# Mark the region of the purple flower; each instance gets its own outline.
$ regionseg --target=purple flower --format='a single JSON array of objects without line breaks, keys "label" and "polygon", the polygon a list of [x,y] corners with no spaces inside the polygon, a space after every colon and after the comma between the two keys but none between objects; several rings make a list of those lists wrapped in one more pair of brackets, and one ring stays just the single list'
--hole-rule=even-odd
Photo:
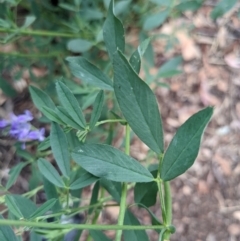
[{"label": "purple flower", "polygon": [[28,138],[28,134],[31,130],[31,125],[28,123],[20,123],[17,125],[12,125],[12,127],[9,133],[17,139],[17,140],[22,141],[26,141]]},{"label": "purple flower", "polygon": [[18,116],[17,116],[12,113],[11,115],[11,119],[12,123],[25,123],[29,121],[33,120],[33,117],[30,111],[27,110],[23,113],[26,113]]},{"label": "purple flower", "polygon": [[7,130],[8,134],[19,141],[23,142],[22,144],[22,148],[25,149],[25,142],[28,141],[34,140],[43,141],[44,139],[45,129],[43,128],[39,130],[32,130],[32,125],[28,122],[33,119],[33,117],[30,111],[26,110],[24,114],[16,116],[17,115],[11,114],[11,119],[10,121],[2,120],[0,122],[0,128],[5,128],[3,129]]},{"label": "purple flower", "polygon": [[34,130],[29,132],[27,138],[28,136],[28,139],[34,140],[43,141],[45,137],[44,138],[45,130],[46,129],[42,128],[39,130]]},{"label": "purple flower", "polygon": [[9,134],[20,141],[23,140],[25,140],[27,136],[31,129],[31,125],[28,123],[22,123],[12,122],[11,127],[10,131],[9,129]]},{"label": "purple flower", "polygon": [[9,123],[5,120],[0,120],[0,128],[5,128],[8,124]]}]

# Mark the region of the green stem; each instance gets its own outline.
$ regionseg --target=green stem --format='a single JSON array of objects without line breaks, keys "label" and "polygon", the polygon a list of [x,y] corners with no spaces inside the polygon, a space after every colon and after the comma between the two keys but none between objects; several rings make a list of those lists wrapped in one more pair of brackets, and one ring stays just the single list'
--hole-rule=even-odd
[{"label": "green stem", "polygon": [[51,150],[47,150],[49,151],[40,152],[42,151],[37,152],[36,157],[36,159],[40,157],[45,157],[53,153],[52,152]]},{"label": "green stem", "polygon": [[121,122],[125,122],[126,124],[126,120],[122,119],[109,119],[111,120],[106,120],[98,122],[97,122],[95,126],[98,126],[102,124],[108,123]]},{"label": "green stem", "polygon": [[17,220],[12,220],[0,219],[0,225],[9,226],[13,226],[24,227],[22,226],[29,227],[34,227],[52,229],[69,229],[90,230],[140,230],[157,229],[161,229],[165,227],[162,225],[145,225],[141,226],[137,225],[104,225],[84,224],[59,224],[43,222],[38,223],[38,222],[27,221]]},{"label": "green stem", "polygon": [[[118,220],[118,225],[123,225],[124,221],[124,219],[126,208],[127,190],[127,183],[123,182],[125,183],[122,183],[122,190],[120,204],[120,208]],[[126,128],[125,146],[125,152],[128,156],[130,153],[130,127],[127,123]],[[116,234],[115,240],[117,241],[121,241],[122,231],[123,230],[118,230]]]},{"label": "green stem", "polygon": [[165,208],[164,195],[163,193],[161,180],[157,180],[158,189],[160,202],[162,213],[162,217],[164,225],[166,225],[166,212]]},{"label": "green stem", "polygon": [[[40,186],[22,195],[23,196],[30,198],[31,197],[35,196],[37,192],[41,190],[43,187],[43,185]],[[0,212],[1,216],[2,215],[9,210],[8,209],[8,208],[5,209]],[[8,192],[8,190],[5,191]],[[2,203],[1,201],[0,203]]]},{"label": "green stem", "polygon": [[[125,142],[125,152],[128,156],[130,153],[130,127],[127,123],[126,128],[126,135],[125,139],[126,137]],[[121,120],[124,121],[126,120]]]},{"label": "green stem", "polygon": [[165,228],[161,230],[159,237],[159,241],[165,241],[163,240],[164,236],[164,235],[167,229]]},{"label": "green stem", "polygon": [[[96,224],[97,221],[99,216],[100,212],[99,210],[96,210],[92,221],[92,224]],[[89,233],[86,241],[91,241],[92,239],[91,235],[89,234],[91,233]]]},{"label": "green stem", "polygon": [[[92,224],[96,224],[99,217],[100,211],[101,210],[96,210],[94,216],[92,220]],[[104,191],[105,193],[104,188],[100,187],[100,199],[103,199],[104,197]],[[91,241],[92,239],[93,238],[89,235],[91,234],[89,233],[86,241]]]},{"label": "green stem", "polygon": [[159,156],[159,166],[157,176],[157,180],[155,181],[157,181],[159,196],[160,202],[162,213],[162,219],[164,224],[166,225],[166,214],[165,205],[164,196],[162,188],[162,181],[160,175],[161,168],[164,155],[162,152]]},{"label": "green stem", "polygon": [[67,190],[65,191],[67,191],[66,204],[67,210],[69,207],[69,198],[70,194],[69,189],[68,187]]},{"label": "green stem", "polygon": [[102,207],[100,206],[106,207],[102,204],[108,201],[112,200],[112,197],[107,197],[100,200],[99,201],[99,202],[92,205],[88,205],[83,207],[75,208],[62,211],[61,211],[57,213],[41,216],[36,218],[37,221],[44,220],[46,220],[48,218],[61,216],[63,214],[72,215],[72,216],[80,212],[89,210],[89,209],[93,208]]},{"label": "green stem", "polygon": [[31,197],[37,194],[37,192],[43,189],[43,185],[42,185],[40,186],[39,186],[32,190],[22,195],[23,196],[30,198]]},{"label": "green stem", "polygon": [[[120,204],[120,208],[118,220],[118,225],[122,226],[124,222],[124,219],[126,207],[127,188],[127,183],[122,183],[122,190]],[[122,231],[123,230],[118,230],[116,234],[116,236],[115,240],[117,241],[121,241]]]},{"label": "green stem", "polygon": [[38,30],[24,29],[12,29],[0,28],[0,32],[9,33],[15,33],[21,35],[41,36],[52,37],[56,37],[73,38],[77,38],[82,37],[81,34],[66,33],[58,32],[54,31],[56,32],[42,30]]},{"label": "green stem", "polygon": [[15,57],[32,58],[49,58],[56,57],[64,55],[65,57],[66,53],[58,51],[59,52],[51,52],[46,54],[42,53],[31,53],[27,54],[29,53],[12,52],[4,53],[6,52],[0,52],[0,55],[11,56]]},{"label": "green stem", "polygon": [[67,214],[68,216],[72,216],[80,212],[89,210],[91,208],[96,208],[104,205],[103,204],[103,203],[109,201],[113,199],[110,197],[108,197],[99,202],[95,204],[82,207],[79,208],[67,209],[63,211],[57,212],[59,213],[50,214],[42,216],[36,218],[37,221],[44,220],[48,219],[48,218],[61,216],[63,214]]},{"label": "green stem", "polygon": [[[164,188],[164,199],[165,203],[166,219],[166,224],[167,226],[171,225],[172,221],[172,201],[171,190],[170,183],[168,180],[167,182],[163,182]],[[164,241],[166,241],[170,240],[171,233],[170,231],[166,231],[163,236],[164,237]]]},{"label": "green stem", "polygon": [[159,153],[159,164],[157,176],[160,178],[161,178],[160,175],[161,168],[164,155],[162,152],[160,155]]},{"label": "green stem", "polygon": [[67,78],[70,79],[71,77],[71,73],[67,66],[63,57],[62,55],[61,57],[60,53],[57,58],[62,67],[64,72],[65,72]]},{"label": "green stem", "polygon": [[166,212],[166,223],[167,225],[171,225],[172,221],[172,200],[171,191],[170,182],[168,181],[166,182],[164,182],[164,196]]},{"label": "green stem", "polygon": [[[161,176],[160,174],[162,163],[162,159],[163,161],[164,154],[160,154],[159,159],[159,165],[157,177],[158,177],[157,181],[159,192],[159,196],[161,205],[163,222],[166,227],[170,226],[172,221],[172,200],[171,193],[170,182],[165,182],[161,180]],[[166,230],[160,235],[159,240],[169,241],[171,234],[170,230]],[[164,189],[163,191],[162,186],[162,184]]]}]

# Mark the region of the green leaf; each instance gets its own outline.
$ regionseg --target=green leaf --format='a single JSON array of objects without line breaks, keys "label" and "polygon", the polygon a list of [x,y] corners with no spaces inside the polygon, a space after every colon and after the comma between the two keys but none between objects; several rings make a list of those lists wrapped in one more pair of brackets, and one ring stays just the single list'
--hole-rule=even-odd
[{"label": "green leaf", "polygon": [[170,77],[177,74],[181,73],[182,72],[176,69],[181,65],[183,60],[181,56],[177,56],[169,60],[162,65],[158,71],[158,72],[155,77],[158,78]]},{"label": "green leaf", "polygon": [[[109,117],[111,119],[123,119],[123,118],[113,111],[110,111],[109,114],[110,114]],[[123,121],[118,122],[122,125],[126,126],[127,124],[127,122],[123,120]]]},{"label": "green leaf", "polygon": [[92,111],[89,127],[91,131],[95,126],[95,125],[100,117],[101,115],[102,110],[103,106],[104,98],[104,92],[102,91],[100,91],[97,96],[94,103],[93,107],[93,111]]},{"label": "green leaf", "polygon": [[6,186],[6,189],[8,189],[14,184],[18,177],[21,171],[28,163],[20,163],[18,164],[12,168],[10,169],[9,176]]},{"label": "green leaf", "polygon": [[5,95],[6,95],[10,97],[14,97],[17,96],[17,92],[16,91],[8,82],[8,81],[3,78],[0,77],[0,90],[1,88]]},{"label": "green leaf", "polygon": [[30,162],[33,162],[35,158],[35,157],[34,155],[29,153],[28,151],[18,148],[17,148],[16,152],[17,156],[21,157],[26,160]]},{"label": "green leaf", "polygon": [[85,144],[80,147],[75,149],[72,153],[73,159],[81,166],[89,172],[96,176],[105,178],[113,181],[124,182],[151,182],[153,179],[153,177],[149,171],[145,168],[137,161],[119,150],[111,146],[98,144]]},{"label": "green leaf", "polygon": [[96,92],[97,91],[93,91],[88,94],[84,96],[83,95],[82,102],[83,102],[82,109],[84,110],[91,106],[91,104],[92,106],[94,102],[98,93],[98,91]]},{"label": "green leaf", "polygon": [[82,53],[87,51],[92,48],[93,44],[92,42],[82,39],[73,39],[69,41],[68,41],[67,45],[67,49],[72,52],[75,53]]},{"label": "green leaf", "polygon": [[29,179],[28,178],[29,187],[29,191],[31,191],[36,188],[39,187],[40,184],[42,180],[41,181],[42,177],[41,179],[42,176],[39,171],[37,166],[37,162],[35,162],[35,158],[34,157],[34,162],[32,163],[30,167],[31,169],[31,175]]},{"label": "green leaf", "polygon": [[51,148],[52,148],[53,155],[58,165],[58,166],[62,173],[65,177],[69,177],[70,171],[70,155],[69,153],[67,139],[65,134],[61,128],[58,124],[53,122],[51,126],[50,139]]},{"label": "green leaf", "polygon": [[43,151],[49,148],[50,148],[50,140],[49,135],[48,137],[44,139],[45,140],[41,142],[38,146],[37,150],[39,151]]},{"label": "green leaf", "polygon": [[77,100],[70,90],[66,85],[59,81],[56,84],[57,93],[60,101],[63,107],[67,110],[69,114],[75,122],[77,122],[83,129],[86,127],[86,123],[81,109]]},{"label": "green leaf", "polygon": [[75,122],[71,116],[70,116],[68,112],[65,108],[61,106],[57,106],[56,109],[56,114],[61,117],[62,121],[64,121],[64,124],[69,126],[75,129],[79,130],[83,130],[82,126]]},{"label": "green leaf", "polygon": [[171,5],[173,1],[174,0],[167,0],[169,1],[163,0],[149,0],[152,2],[161,6],[171,6]]},{"label": "green leaf", "polygon": [[[149,239],[147,235],[145,230],[123,230],[124,240],[139,241],[149,241]],[[127,225],[141,225],[137,218],[128,210],[126,210],[124,220],[124,224]]]},{"label": "green leaf", "polygon": [[117,51],[114,56],[114,89],[118,103],[123,114],[130,126],[139,138],[155,152],[159,154],[159,153],[163,152],[164,146],[163,138],[162,123],[157,103],[156,98],[152,91],[146,83],[137,75],[121,52]]},{"label": "green leaf", "polygon": [[103,27],[103,35],[105,44],[109,55],[111,60],[113,60],[113,55],[119,48],[123,53],[125,48],[124,30],[123,26],[121,22],[118,18],[116,18],[113,11],[114,5],[114,1],[112,0],[109,5],[109,7],[108,14]]},{"label": "green leaf", "polygon": [[11,28],[11,22],[9,22],[3,19],[0,19],[0,27],[8,29],[9,28]]},{"label": "green leaf", "polygon": [[87,84],[92,85],[101,89],[112,90],[113,90],[113,84],[111,80],[98,68],[83,57],[68,57],[65,59],[69,62],[69,66],[73,75],[78,78],[85,82]]},{"label": "green leaf", "polygon": [[149,15],[144,22],[143,27],[144,30],[147,31],[151,30],[158,27],[165,22],[165,21],[169,15],[170,12],[168,8],[167,9],[158,13]]},{"label": "green leaf", "polygon": [[148,38],[146,39],[139,45],[137,49],[131,56],[129,62],[134,70],[135,70],[137,74],[140,72],[141,63],[141,59],[149,45],[149,43],[151,39],[152,38]]},{"label": "green leaf", "polygon": [[[91,206],[97,203],[98,201],[98,197],[100,186],[99,182],[100,181],[96,182],[92,191],[92,194],[90,202],[90,206]],[[92,208],[89,208],[88,213],[88,215],[92,214],[93,210],[94,212],[94,207],[90,207]]]},{"label": "green leaf", "polygon": [[18,218],[25,218],[27,219],[36,211],[37,207],[31,200],[25,197],[18,195],[6,195],[5,200],[7,206],[10,212],[16,216]]},{"label": "green leaf", "polygon": [[24,23],[21,27],[22,28],[28,28],[36,19],[36,17],[34,16],[27,16]]},{"label": "green leaf", "polygon": [[[146,62],[145,66],[146,65],[149,67],[147,68],[155,66],[154,55],[155,55],[152,44],[150,43],[152,42],[150,42],[145,52],[144,56],[143,56],[146,61]],[[140,40],[141,42],[146,41],[144,40],[148,38],[148,35],[143,31],[141,31],[139,35]]]},{"label": "green leaf", "polygon": [[111,239],[110,239],[103,233],[101,232],[103,231],[97,230],[89,230],[89,232],[94,241],[111,241]]},{"label": "green leaf", "polygon": [[68,11],[78,12],[77,13],[79,12],[79,8],[78,8],[74,5],[69,4],[65,3],[60,3],[59,2],[58,7],[60,7]]},{"label": "green leaf", "polygon": [[39,234],[35,233],[37,232],[31,231],[30,234],[30,241],[44,241],[42,239],[44,238]]},{"label": "green leaf", "polygon": [[48,200],[55,199],[57,200],[55,204],[51,209],[53,212],[59,212],[62,208],[59,201],[59,196],[57,192],[56,187],[54,186],[52,182],[51,182],[43,176],[42,178],[43,180],[43,184],[45,193]]},{"label": "green leaf", "polygon": [[129,6],[130,6],[132,0],[123,0],[125,1],[121,1],[116,3],[114,8],[115,12],[116,15],[118,16],[123,13],[123,14],[127,12],[129,10]]},{"label": "green leaf", "polygon": [[103,19],[104,15],[102,14],[104,13],[100,11],[102,10],[94,9],[90,7],[91,8],[86,8],[83,10],[77,13],[81,15],[81,18],[85,18],[83,19],[89,22],[93,20],[99,20]]},{"label": "green leaf", "polygon": [[[157,184],[154,180],[153,182],[145,183],[137,183],[134,188],[134,200],[136,203],[140,203],[147,207],[151,207],[151,206],[155,205],[157,196],[158,188]],[[156,171],[151,172],[154,177],[156,177],[157,173],[157,169]]]},{"label": "green leaf", "polygon": [[50,120],[60,124],[65,125],[65,124],[57,114],[56,111],[47,107],[43,107],[42,109],[42,113]]},{"label": "green leaf", "polygon": [[100,180],[100,184],[103,188],[107,190],[107,191],[115,200],[116,201],[119,203],[120,203],[121,195],[121,184],[120,182],[116,182],[108,180],[104,178],[101,178]]},{"label": "green leaf", "polygon": [[[153,225],[163,225],[151,210],[147,207],[141,203],[134,203],[137,205],[143,208],[148,211],[148,212],[151,217],[152,226]],[[161,231],[159,229],[155,230],[155,231],[159,233]]]},{"label": "green leaf", "polygon": [[65,132],[67,139],[67,141],[69,146],[69,150],[71,150],[78,146],[79,145],[79,141],[76,135],[76,132],[73,130],[72,130],[68,132],[66,134]]},{"label": "green leaf", "polygon": [[43,215],[48,211],[56,204],[57,200],[58,199],[51,199],[47,201],[38,208],[30,217],[32,219],[36,218]]},{"label": "green leaf", "polygon": [[[169,78],[174,76],[177,75],[181,74],[183,72],[180,70],[170,70],[170,71],[158,74],[155,76],[155,80],[157,78]],[[168,84],[161,82],[157,82],[156,84],[162,87],[170,89],[170,86]]]},{"label": "green leaf", "polygon": [[202,135],[213,113],[213,107],[208,107],[198,112],[192,116],[178,129],[169,146],[164,156],[161,169],[161,179],[165,181],[171,180],[185,172],[192,166],[198,154]]},{"label": "green leaf", "polygon": [[55,105],[51,99],[46,93],[39,89],[33,86],[30,86],[29,89],[31,96],[35,106],[41,111],[43,111],[43,107],[47,107],[51,109],[54,109],[55,107]]},{"label": "green leaf", "polygon": [[216,20],[217,18],[222,16],[226,13],[232,8],[234,7],[234,5],[239,1],[237,0],[231,0],[225,1],[227,0],[221,0],[217,5],[212,11],[210,15],[212,19]]},{"label": "green leaf", "polygon": [[72,190],[80,189],[92,184],[92,183],[96,182],[99,178],[95,176],[94,176],[88,172],[83,169],[81,169],[80,172],[81,173],[79,178],[78,178],[72,182],[69,188]]},{"label": "green leaf", "polygon": [[[71,195],[74,197],[80,198],[79,199],[79,200],[73,203],[73,208],[75,208],[79,207],[79,206],[81,202],[82,188],[78,189],[70,190]],[[80,178],[81,174],[83,170],[86,172],[82,167],[76,169],[71,172],[70,181],[70,186],[76,179]]]},{"label": "green leaf", "polygon": [[[15,235],[14,231],[8,226],[0,225],[0,238],[1,238],[0,240],[3,241],[18,241],[17,237]],[[0,215],[0,219],[5,219],[1,216],[3,215]]]},{"label": "green leaf", "polygon": [[65,186],[63,181],[58,173],[54,167],[46,160],[42,158],[39,158],[38,161],[38,167],[42,175],[48,180],[55,185],[59,187],[63,187]]},{"label": "green leaf", "polygon": [[182,12],[187,11],[194,11],[198,10],[201,6],[202,5],[202,1],[198,2],[200,1],[193,0],[195,1],[189,1],[183,2],[179,4],[175,7],[176,9]]},{"label": "green leaf", "polygon": [[23,218],[23,215],[20,209],[13,198],[10,195],[5,197],[5,202],[10,212],[15,216],[20,219],[21,218]]}]

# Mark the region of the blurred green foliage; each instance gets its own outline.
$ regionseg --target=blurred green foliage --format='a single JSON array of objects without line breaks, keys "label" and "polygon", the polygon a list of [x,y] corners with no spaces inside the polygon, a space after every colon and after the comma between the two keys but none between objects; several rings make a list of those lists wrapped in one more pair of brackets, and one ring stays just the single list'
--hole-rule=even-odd
[{"label": "blurred green foliage", "polygon": [[[106,49],[103,43],[103,38],[102,27],[107,15],[107,11],[110,0],[44,0],[40,1],[34,0],[0,0],[0,42],[3,44],[0,47],[0,87],[7,96],[14,97],[16,93],[9,83],[5,73],[10,73],[13,82],[20,79],[24,72],[28,71],[31,81],[36,83],[48,92],[54,92],[54,82],[60,75],[67,79],[67,86],[80,96],[83,102],[87,101],[86,108],[91,104],[96,95],[95,89],[85,83],[80,86],[71,81],[72,75],[65,58],[71,55],[76,56],[81,55],[102,70],[106,74],[111,76],[111,72],[110,63],[106,54]],[[152,0],[148,1],[140,0],[115,0],[115,14],[120,18],[124,25],[127,33],[131,32],[131,30],[137,30],[135,36],[128,39],[126,49],[127,55],[130,56],[134,51],[132,44],[137,42],[141,43],[146,39],[162,38],[167,42],[166,51],[174,47],[177,42],[176,36],[158,35],[148,32],[160,26],[170,18],[176,18],[186,11],[197,11],[202,5],[205,0]],[[170,77],[179,73],[178,66],[182,62],[174,60],[169,62],[167,73],[164,69],[160,69],[156,76],[152,76],[149,72],[149,67],[154,66],[154,52],[150,42],[145,51],[143,58],[143,69],[149,83],[159,78],[163,78]],[[214,20],[228,11],[236,4],[237,0],[220,1],[212,11],[211,16]],[[36,67],[48,73],[43,76],[39,76],[33,71],[33,67]],[[8,44],[12,44],[10,47],[11,51],[4,51]],[[167,84],[157,83],[166,88]]]},{"label": "blurred green foliage", "polygon": [[[63,76],[70,79],[71,75],[64,60],[66,56],[73,54],[81,55],[96,64],[107,72],[109,63],[105,54],[105,47],[103,43],[102,28],[106,15],[110,0],[78,0],[70,1],[52,0],[34,1],[32,0],[26,1],[9,0],[1,2],[0,13],[0,40],[2,44],[14,43],[15,47],[13,51],[5,53],[1,50],[0,63],[0,69],[6,71],[10,71],[17,66],[21,66],[20,70],[14,72],[13,79],[18,79],[22,75],[22,71],[28,69],[32,82],[39,82],[41,79],[41,85],[46,88],[52,85],[53,80],[58,76]],[[159,22],[153,26],[151,22],[148,18],[152,12],[161,11],[166,8],[165,4],[162,5],[161,1],[125,0],[127,1],[116,1],[115,8],[115,13],[124,23],[127,30],[135,28],[141,29],[144,26],[150,24],[144,31],[140,31],[140,37],[141,41],[147,38],[148,34],[145,30],[160,26],[162,22]],[[40,68],[46,68],[48,73],[43,79],[36,76],[32,71],[32,66],[36,66]],[[154,64],[154,55],[150,44],[145,55],[150,66]],[[130,55],[132,48],[129,44],[126,48]],[[7,86],[1,88],[3,88],[8,96]]]}]

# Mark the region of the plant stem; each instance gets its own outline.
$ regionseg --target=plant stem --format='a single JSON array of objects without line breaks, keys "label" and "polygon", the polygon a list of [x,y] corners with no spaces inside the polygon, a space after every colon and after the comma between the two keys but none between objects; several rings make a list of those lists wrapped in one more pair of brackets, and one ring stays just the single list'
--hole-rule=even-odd
[{"label": "plant stem", "polygon": [[65,73],[67,78],[70,79],[71,77],[71,73],[67,66],[66,65],[66,64],[63,57],[60,55],[58,55],[57,58],[59,62],[62,66],[63,70]]},{"label": "plant stem", "polygon": [[67,188],[67,190],[65,191],[67,191],[66,204],[67,210],[69,207],[69,194],[70,196],[69,188]]},{"label": "plant stem", "polygon": [[61,211],[57,213],[41,216],[37,218],[38,222],[40,220],[44,220],[48,218],[60,216],[63,214],[74,215],[82,211],[86,211],[90,209],[91,208],[96,208],[104,205],[103,204],[103,203],[109,201],[113,199],[111,197],[108,197],[104,198],[105,199],[99,201],[99,202],[95,204],[82,207],[70,209],[69,208],[66,213],[66,210],[62,211]]},{"label": "plant stem", "polygon": [[[130,127],[127,123],[126,128],[126,135],[125,139],[126,137],[125,142],[125,152],[128,156],[130,153]],[[120,121],[124,121],[126,120],[122,120]]]},{"label": "plant stem", "polygon": [[[43,185],[42,185],[38,187],[22,195],[22,196],[30,198],[31,197],[35,196],[37,192],[41,190],[43,187]],[[0,212],[1,216],[2,215],[9,210],[8,209],[8,208],[5,209]],[[6,191],[8,192],[7,189]],[[0,204],[2,203],[1,201]]]},{"label": "plant stem", "polygon": [[136,225],[103,225],[83,224],[59,224],[43,222],[24,221],[20,220],[12,220],[0,219],[0,225],[9,226],[13,226],[24,227],[22,226],[29,227],[34,227],[52,229],[69,229],[90,230],[138,230],[157,229],[161,229],[165,227],[162,225],[146,225],[142,226]]},{"label": "plant stem", "polygon": [[172,221],[172,200],[171,191],[170,182],[168,181],[166,182],[164,182],[164,196],[166,212],[166,223],[167,225],[171,225]]},{"label": "plant stem", "polygon": [[[165,203],[166,219],[166,224],[167,226],[171,225],[172,221],[172,201],[171,190],[170,183],[168,180],[167,182],[163,182],[164,190],[164,199]],[[164,241],[166,241],[170,240],[171,233],[170,231],[166,231],[163,236]]]},{"label": "plant stem", "polygon": [[161,178],[160,175],[161,168],[164,155],[162,152],[160,155],[159,153],[159,164],[157,176],[160,178]]},{"label": "plant stem", "polygon": [[[120,208],[118,220],[118,225],[123,225],[124,221],[124,219],[126,208],[127,189],[127,183],[123,182],[125,183],[122,183],[122,190],[120,204]],[[125,146],[125,152],[128,156],[130,153],[130,127],[127,123],[126,128]],[[118,230],[116,234],[116,236],[115,240],[117,241],[121,241],[122,231],[123,230]]]},{"label": "plant stem", "polygon": [[[99,217],[100,211],[101,210],[95,210],[95,212],[94,216],[92,220],[92,224],[96,224]],[[104,190],[101,186],[100,188],[100,199],[103,199],[104,197]],[[89,233],[86,241],[91,241],[92,239],[93,238],[89,235],[91,234]]]},{"label": "plant stem", "polygon": [[13,52],[4,53],[6,52],[0,52],[0,55],[7,56],[19,57],[28,58],[51,58],[61,56],[63,55],[64,56],[67,54],[64,52],[57,51],[55,52],[51,52],[46,54],[42,53],[29,53]]},{"label": "plant stem", "polygon": [[9,33],[15,33],[21,35],[41,36],[52,37],[56,37],[73,38],[78,38],[83,37],[79,34],[67,33],[47,31],[41,30],[22,29],[12,29],[0,28],[0,32]]},{"label": "plant stem", "polygon": [[99,125],[107,123],[122,122],[126,122],[126,120],[122,119],[109,119],[111,120],[106,120],[98,122],[97,122],[95,126],[99,126]]},{"label": "plant stem", "polygon": [[166,212],[165,207],[164,196],[162,188],[162,181],[160,176],[160,172],[162,164],[162,162],[164,155],[162,152],[159,156],[159,166],[157,176],[157,183],[158,187],[159,197],[162,213],[162,219],[165,226],[166,224]]},{"label": "plant stem", "polygon": [[[170,182],[165,182],[162,180],[161,179],[160,172],[164,155],[162,154],[160,154],[159,159],[159,165],[157,177],[158,177],[157,182],[159,192],[159,196],[161,205],[162,215],[163,222],[165,226],[170,226],[172,221],[172,200],[171,193]],[[163,233],[162,231],[160,237],[159,235],[159,240],[169,241],[171,233],[169,230],[165,230]],[[162,182],[163,184],[164,191],[163,192],[162,186]]]},{"label": "plant stem", "polygon": [[37,192],[43,189],[43,185],[42,185],[40,186],[39,186],[32,190],[28,192],[23,194],[22,196],[29,198],[37,194]]},{"label": "plant stem", "polygon": [[162,217],[164,225],[166,225],[166,212],[165,208],[164,195],[163,193],[161,180],[158,180],[157,182],[159,194],[160,203],[162,212]]},{"label": "plant stem", "polygon": [[[127,183],[122,183],[122,190],[120,204],[120,208],[118,220],[118,225],[122,226],[124,222],[124,219],[126,207],[127,188]],[[123,230],[118,230],[116,234],[116,236],[115,240],[117,241],[121,241],[122,231]]]}]

